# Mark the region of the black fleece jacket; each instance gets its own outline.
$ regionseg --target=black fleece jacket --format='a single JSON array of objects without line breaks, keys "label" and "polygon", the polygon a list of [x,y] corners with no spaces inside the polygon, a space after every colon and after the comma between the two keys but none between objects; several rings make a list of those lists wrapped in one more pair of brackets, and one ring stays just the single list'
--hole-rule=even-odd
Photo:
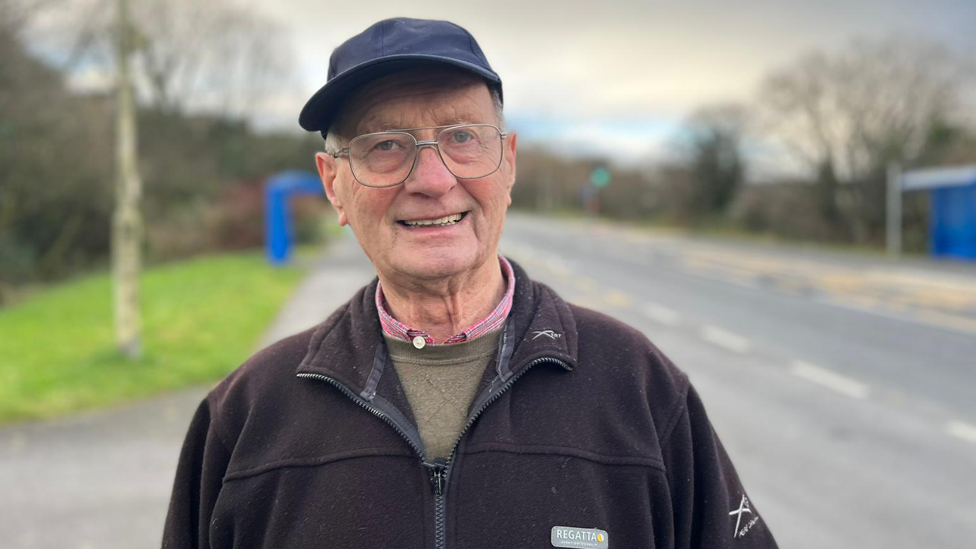
[{"label": "black fleece jacket", "polygon": [[776,547],[772,536],[747,496],[688,379],[640,332],[604,315],[563,302],[550,288],[533,281],[513,262],[517,279],[513,306],[495,358],[483,376],[466,425],[449,461],[427,459],[407,399],[386,353],[374,303],[375,280],[320,325],[261,350],[219,384],[199,406],[183,446],[163,538],[163,548],[539,548],[554,547],[673,548]]}]

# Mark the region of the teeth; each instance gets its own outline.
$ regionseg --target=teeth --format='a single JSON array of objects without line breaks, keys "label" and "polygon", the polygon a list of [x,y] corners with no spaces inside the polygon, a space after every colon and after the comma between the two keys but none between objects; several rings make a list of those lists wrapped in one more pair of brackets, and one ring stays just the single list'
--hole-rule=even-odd
[{"label": "teeth", "polygon": [[414,221],[404,220],[403,222],[409,226],[413,227],[426,226],[442,226],[451,225],[461,220],[463,214],[459,213],[446,216],[438,219],[430,220],[420,220]]}]

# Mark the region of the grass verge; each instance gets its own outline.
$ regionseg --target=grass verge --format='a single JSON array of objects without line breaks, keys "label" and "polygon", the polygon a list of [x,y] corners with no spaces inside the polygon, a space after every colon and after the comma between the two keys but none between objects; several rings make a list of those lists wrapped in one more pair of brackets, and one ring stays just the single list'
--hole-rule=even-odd
[{"label": "grass verge", "polygon": [[143,357],[136,361],[126,360],[114,350],[111,283],[108,273],[87,276],[46,290],[12,307],[0,310],[0,423],[17,419],[50,417],[81,409],[96,408],[184,386],[216,380],[235,368],[253,352],[255,344],[300,279],[303,271],[295,267],[273,268],[267,264],[261,251],[204,257],[147,269],[141,277],[141,301],[143,320]]},{"label": "grass verge", "polygon": [[[523,214],[542,217],[547,216],[562,220],[598,222],[651,232],[737,243],[774,247],[792,251],[800,249],[814,252],[837,253],[849,256],[879,259],[887,257],[887,250],[881,247],[850,243],[813,240],[787,237],[768,232],[759,232],[751,231],[725,219],[719,218],[703,221],[693,225],[679,223],[660,218],[638,220],[632,219],[618,219],[603,215],[593,216],[574,210],[562,210],[549,213],[544,213],[526,209],[517,211]],[[926,252],[902,249],[901,257],[923,259],[928,257]]]}]

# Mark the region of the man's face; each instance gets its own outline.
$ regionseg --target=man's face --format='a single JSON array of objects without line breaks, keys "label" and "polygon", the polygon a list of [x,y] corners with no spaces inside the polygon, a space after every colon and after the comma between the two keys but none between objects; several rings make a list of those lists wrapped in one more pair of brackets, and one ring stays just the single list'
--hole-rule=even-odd
[{"label": "man's face", "polygon": [[[414,171],[401,185],[389,188],[368,188],[355,181],[346,156],[335,159],[324,153],[316,154],[316,160],[326,193],[338,213],[340,225],[350,224],[363,249],[381,275],[406,285],[474,273],[495,257],[515,177],[516,137],[510,133],[503,142],[503,157],[499,170],[480,179],[458,179],[444,166],[433,147],[420,148]],[[491,95],[484,81],[451,71],[432,71],[428,69],[396,73],[369,84],[344,106],[339,126],[345,146],[353,136],[386,130],[443,126],[466,123],[498,124]],[[404,221],[433,220],[455,214],[464,214],[459,222],[445,226],[409,227]],[[434,140],[438,130],[425,130],[413,133],[418,140]]]}]

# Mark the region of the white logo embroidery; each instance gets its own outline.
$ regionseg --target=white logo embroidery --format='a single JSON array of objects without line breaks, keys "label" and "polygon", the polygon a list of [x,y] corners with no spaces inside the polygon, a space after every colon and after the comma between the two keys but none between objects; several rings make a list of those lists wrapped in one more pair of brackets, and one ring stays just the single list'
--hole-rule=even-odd
[{"label": "white logo embroidery", "polygon": [[531,338],[534,340],[541,336],[545,336],[549,338],[554,340],[561,337],[563,334],[556,333],[550,329],[546,329],[548,330],[534,331],[535,337]]},{"label": "white logo embroidery", "polygon": [[733,538],[739,537],[743,537],[760,518],[757,516],[753,518],[740,530],[740,526],[743,513],[752,513],[751,509],[748,508],[749,502],[747,496],[743,494],[740,504],[738,509],[730,512],[729,515],[737,515],[737,520],[734,532],[733,533]]}]

